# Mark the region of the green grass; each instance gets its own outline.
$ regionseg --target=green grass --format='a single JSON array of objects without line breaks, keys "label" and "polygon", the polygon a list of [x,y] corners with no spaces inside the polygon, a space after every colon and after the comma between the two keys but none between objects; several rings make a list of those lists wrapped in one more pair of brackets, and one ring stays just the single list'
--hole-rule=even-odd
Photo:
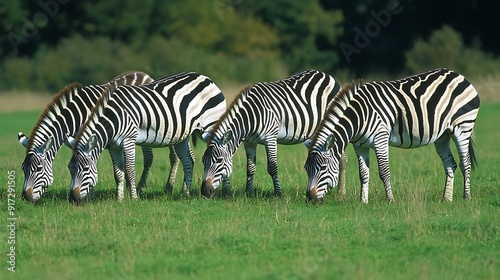
[{"label": "green grass", "polygon": [[[21,130],[28,134],[39,112],[1,114],[0,184],[7,185],[7,170],[16,170],[16,273],[8,273],[6,264],[8,250],[6,226],[2,226],[0,238],[2,260],[1,279],[9,277],[20,279],[248,279],[500,279],[500,152],[498,123],[500,104],[485,104],[481,107],[475,130],[479,168],[472,173],[472,200],[464,201],[461,173],[456,172],[454,202],[441,203],[445,177],[441,163],[432,146],[414,150],[391,149],[390,159],[391,177],[396,203],[389,206],[385,201],[385,193],[378,177],[375,158],[372,152],[369,205],[359,203],[359,183],[356,160],[352,148],[348,148],[347,198],[342,201],[333,190],[322,205],[305,204],[306,175],[303,166],[307,152],[303,145],[279,147],[280,178],[284,195],[280,200],[273,197],[272,182],[266,171],[264,149],[259,149],[256,179],[256,197],[248,198],[244,195],[245,169],[244,153],[239,150],[234,160],[233,198],[207,200],[200,197],[203,144],[196,148],[196,165],[193,194],[190,198],[180,195],[182,172],[179,172],[173,196],[164,196],[163,191],[169,167],[167,149],[155,150],[155,158],[145,197],[139,201],[126,200],[122,203],[116,202],[116,193],[109,156],[105,154],[99,161],[99,183],[96,189],[96,201],[80,206],[70,205],[67,201],[70,177],[67,167],[71,152],[64,146],[54,162],[55,183],[44,195],[40,204],[35,206],[20,199],[24,177],[20,168],[25,150],[17,143],[16,132]],[[2,218],[7,212],[5,186],[0,193]],[[142,170],[142,160],[139,156],[137,170]]]}]

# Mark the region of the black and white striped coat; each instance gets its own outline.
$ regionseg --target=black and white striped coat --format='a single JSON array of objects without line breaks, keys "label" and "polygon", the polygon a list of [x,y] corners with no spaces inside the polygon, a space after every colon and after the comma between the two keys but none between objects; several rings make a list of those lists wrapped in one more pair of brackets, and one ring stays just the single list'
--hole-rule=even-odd
[{"label": "black and white striped coat", "polygon": [[278,178],[277,151],[277,144],[295,144],[303,142],[311,136],[318,126],[328,104],[340,88],[339,83],[328,74],[314,70],[306,70],[297,73],[285,79],[272,82],[260,82],[251,87],[244,88],[234,100],[225,113],[214,127],[205,152],[203,156],[204,172],[202,187],[202,195],[209,197],[213,196],[222,182],[227,191],[230,187],[229,178],[232,172],[232,158],[238,147],[243,141],[247,157],[247,178],[246,189],[247,193],[252,192],[256,158],[256,147],[258,143],[265,146],[268,163],[268,172],[272,178],[276,196],[282,195]]},{"label": "black and white striped coat", "polygon": [[[156,147],[173,146],[183,165],[184,171],[184,189],[188,194],[191,185],[194,156],[189,146],[189,137],[195,130],[204,133],[215,123],[226,107],[225,99],[220,89],[207,77],[197,73],[187,72],[164,77],[146,85],[138,86],[122,86],[115,89],[111,86],[105,90],[93,110],[91,115],[78,134],[74,142],[73,155],[69,165],[72,177],[71,195],[74,200],[82,201],[97,182],[97,173],[96,162],[103,149],[108,149],[119,169],[125,173],[125,178],[130,187],[132,197],[136,198],[134,162],[135,144],[145,147]],[[123,178],[117,182],[119,200],[123,199]]]},{"label": "black and white striped coat", "polygon": [[446,178],[444,200],[452,201],[454,172],[457,166],[450,149],[450,138],[456,143],[460,159],[460,167],[464,177],[464,198],[470,198],[470,171],[475,162],[472,134],[480,103],[478,94],[474,88],[462,75],[447,69],[437,69],[394,81],[362,83],[358,81],[345,85],[329,106],[327,113],[312,141],[305,166],[309,179],[306,195],[313,200],[322,200],[329,187],[336,185],[338,176],[338,162],[348,143],[352,143],[358,158],[361,184],[361,202],[368,203],[369,163],[369,149],[373,148],[377,157],[379,173],[384,185],[388,202],[394,201],[390,183],[390,176],[388,158],[389,145],[402,148],[415,148],[434,143],[436,150],[443,162]]},{"label": "black and white striped coat", "polygon": [[[80,83],[72,83],[56,94],[41,115],[31,132],[29,139],[21,132],[18,133],[18,138],[20,142],[26,149],[26,155],[22,167],[25,177],[23,189],[23,197],[28,200],[36,203],[41,197],[46,188],[52,184],[53,178],[52,163],[56,154],[63,144],[67,141],[68,135],[75,135],[87,118],[100,95],[109,83],[101,85],[91,85],[82,87]],[[126,72],[114,78],[110,83],[116,86],[127,84],[132,85],[137,85],[152,82],[153,78],[142,72]],[[152,153],[150,148],[143,149],[145,166],[141,180],[141,184],[145,185],[148,172],[152,162]]]}]

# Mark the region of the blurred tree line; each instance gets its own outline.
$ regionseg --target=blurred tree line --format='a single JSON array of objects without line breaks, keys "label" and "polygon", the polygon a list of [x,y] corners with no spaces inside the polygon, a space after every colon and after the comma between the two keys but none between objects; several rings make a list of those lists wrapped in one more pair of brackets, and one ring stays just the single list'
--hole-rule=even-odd
[{"label": "blurred tree line", "polygon": [[497,39],[500,23],[493,14],[500,9],[500,3],[476,0],[444,1],[423,1],[363,0],[345,1],[311,0],[182,0],[101,1],[41,0],[36,1],[20,0],[4,2],[0,9],[0,89],[27,89],[54,92],[75,80],[85,84],[102,83],[120,73],[130,69],[145,71],[155,78],[180,71],[196,71],[208,75],[218,83],[227,81],[243,83],[278,79],[301,69],[314,68],[338,75],[339,80],[374,74],[399,75],[417,72],[436,67],[447,67],[469,75],[483,75],[500,71],[499,49]]}]

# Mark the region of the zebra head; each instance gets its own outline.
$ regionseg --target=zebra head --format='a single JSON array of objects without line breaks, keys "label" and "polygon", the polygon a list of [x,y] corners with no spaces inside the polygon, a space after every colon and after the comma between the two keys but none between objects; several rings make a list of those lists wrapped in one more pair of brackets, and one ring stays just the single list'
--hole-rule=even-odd
[{"label": "zebra head", "polygon": [[[51,185],[53,181],[52,164],[51,157],[46,153],[53,147],[53,138],[51,137],[44,143],[37,147],[32,147],[28,152],[22,165],[22,169],[25,177],[22,196],[26,200],[34,203],[38,202],[46,188]],[[21,131],[18,135],[18,139],[21,144],[26,147],[27,145],[28,139]]]},{"label": "zebra head", "polygon": [[233,138],[232,132],[229,130],[220,138],[215,137],[208,143],[207,148],[202,158],[204,166],[204,173],[201,190],[202,195],[208,198],[213,197],[216,193],[218,188],[222,181],[226,180],[232,174],[232,155],[228,148],[228,142],[232,140]]},{"label": "zebra head", "polygon": [[339,157],[334,155],[333,144],[333,135],[330,135],[327,139],[325,145],[317,145],[309,150],[309,154],[304,167],[308,175],[308,185],[306,195],[310,201],[318,202],[322,202],[329,189],[337,185],[339,176]]},{"label": "zebra head", "polygon": [[68,168],[71,174],[71,189],[69,197],[70,201],[79,203],[83,201],[88,194],[92,192],[94,187],[98,183],[97,164],[97,157],[92,152],[97,146],[97,141],[95,135],[92,135],[87,144],[84,145],[82,150],[74,151],[71,159],[68,165]]}]

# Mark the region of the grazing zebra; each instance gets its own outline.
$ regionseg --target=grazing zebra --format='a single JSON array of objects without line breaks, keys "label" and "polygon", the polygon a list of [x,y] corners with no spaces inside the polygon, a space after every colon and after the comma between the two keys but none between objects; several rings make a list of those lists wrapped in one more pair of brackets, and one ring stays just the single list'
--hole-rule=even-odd
[{"label": "grazing zebra", "polygon": [[[173,146],[183,165],[184,171],[184,181],[183,190],[189,195],[194,161],[194,155],[189,145],[189,136],[196,131],[206,135],[206,131],[215,123],[226,107],[225,99],[220,89],[207,77],[197,73],[187,72],[164,77],[146,85],[138,86],[122,86],[115,89],[113,85],[109,85],[105,90],[93,109],[88,121],[83,125],[73,144],[73,156],[68,166],[72,175],[71,196],[75,201],[82,201],[97,183],[97,160],[104,148],[108,149],[119,169],[125,172],[127,183],[130,187],[132,197],[136,198],[134,162],[135,144],[151,148],[156,147]],[[123,200],[123,181],[117,182],[118,194],[118,199]]]},{"label": "grazing zebra", "polygon": [[[83,87],[78,83],[72,83],[56,94],[40,116],[31,133],[29,140],[22,131],[18,133],[19,142],[26,148],[26,156],[22,166],[25,177],[23,192],[24,198],[35,203],[39,200],[46,188],[53,183],[52,162],[57,152],[67,140],[68,135],[74,135],[85,121],[90,113],[91,109],[107,84],[101,85],[92,85]],[[146,74],[141,72],[126,72],[114,78],[110,83],[116,86],[127,84],[135,85],[152,82],[152,78]],[[150,148],[143,148],[144,160],[144,170],[141,179],[141,186],[145,185],[148,172],[152,162],[152,152]],[[176,165],[173,166],[171,174],[175,178]],[[175,154],[171,153],[171,158],[173,157],[178,165]]]},{"label": "grazing zebra", "polygon": [[308,198],[315,201],[322,201],[329,187],[336,185],[338,176],[338,162],[348,143],[352,143],[359,162],[359,174],[361,182],[361,202],[368,203],[369,163],[369,148],[374,148],[377,159],[380,177],[384,185],[388,201],[393,203],[394,199],[391,191],[388,153],[389,145],[401,148],[415,148],[434,143],[436,150],[443,162],[446,175],[446,181],[443,199],[452,202],[454,173],[457,166],[450,149],[450,137],[456,144],[460,159],[460,167],[464,177],[464,198],[470,199],[470,170],[476,163],[473,145],[472,133],[480,103],[478,94],[474,88],[462,75],[446,69],[437,69],[398,80],[383,82],[374,82],[363,84],[359,81],[344,86],[331,103],[320,126],[312,139],[309,149],[309,153],[305,166],[309,179],[307,190]]},{"label": "grazing zebra", "polygon": [[314,70],[306,70],[297,73],[285,79],[272,82],[260,82],[251,87],[243,88],[210,133],[207,148],[203,156],[204,170],[202,185],[202,194],[207,197],[213,197],[222,181],[225,191],[230,191],[229,177],[232,171],[232,158],[238,147],[243,142],[247,158],[247,170],[246,193],[252,192],[256,158],[256,144],[263,144],[266,150],[268,163],[268,172],[272,178],[276,197],[282,195],[278,179],[277,152],[277,144],[295,144],[303,142],[311,136],[319,124],[328,104],[340,88],[340,84],[327,74]]}]

